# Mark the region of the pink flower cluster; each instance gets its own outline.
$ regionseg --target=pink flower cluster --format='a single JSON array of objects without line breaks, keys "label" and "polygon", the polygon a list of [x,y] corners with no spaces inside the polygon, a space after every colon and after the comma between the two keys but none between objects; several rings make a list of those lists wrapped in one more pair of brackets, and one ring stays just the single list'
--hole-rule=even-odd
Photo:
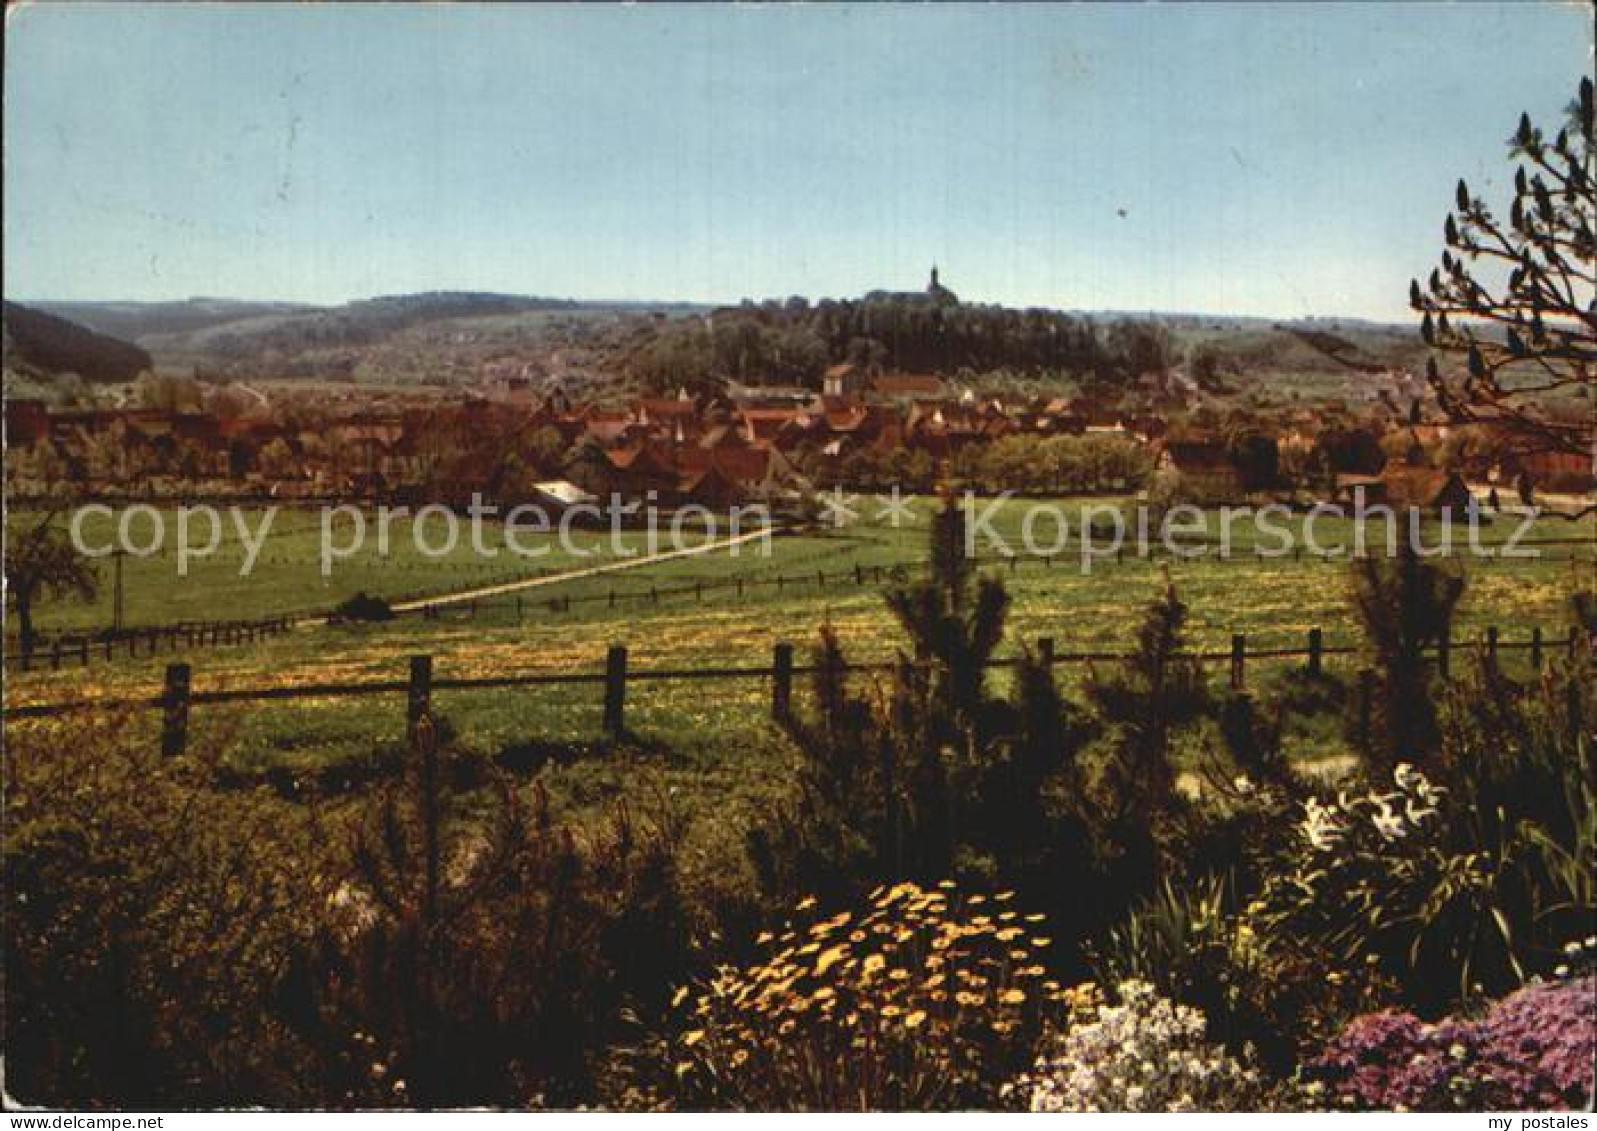
[{"label": "pink flower cluster", "polygon": [[1448,1018],[1431,1025],[1407,1013],[1385,1012],[1358,1017],[1304,1070],[1312,1094],[1323,1094],[1332,1106],[1372,1110],[1548,1110],[1586,1107],[1593,1095],[1593,1066],[1597,1051],[1597,979],[1590,977],[1531,985],[1496,1003],[1482,1021]]}]

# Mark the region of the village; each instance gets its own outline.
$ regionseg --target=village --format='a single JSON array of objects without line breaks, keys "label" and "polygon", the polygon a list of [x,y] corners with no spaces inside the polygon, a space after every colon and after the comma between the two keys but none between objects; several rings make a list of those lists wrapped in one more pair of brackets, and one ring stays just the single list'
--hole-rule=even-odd
[{"label": "village", "polygon": [[506,505],[531,501],[556,506],[611,497],[719,507],[752,500],[778,502],[832,487],[929,491],[942,487],[1037,494],[1128,493],[1157,486],[1169,497],[1205,506],[1269,499],[1292,502],[1348,501],[1356,489],[1369,501],[1431,509],[1527,500],[1537,491],[1579,493],[1592,485],[1591,461],[1574,452],[1520,451],[1488,421],[1431,424],[1385,400],[1365,405],[1297,410],[1276,420],[1238,411],[1133,412],[1084,396],[1005,401],[932,374],[876,372],[845,362],[826,369],[820,389],[730,384],[719,395],[640,397],[618,405],[573,400],[556,380],[496,376],[466,390],[360,396],[349,392],[261,396],[247,408],[179,411],[148,408],[52,409],[37,401],[11,401],[6,416],[6,492],[14,502],[67,497],[221,500],[432,502],[463,505],[476,496]]}]

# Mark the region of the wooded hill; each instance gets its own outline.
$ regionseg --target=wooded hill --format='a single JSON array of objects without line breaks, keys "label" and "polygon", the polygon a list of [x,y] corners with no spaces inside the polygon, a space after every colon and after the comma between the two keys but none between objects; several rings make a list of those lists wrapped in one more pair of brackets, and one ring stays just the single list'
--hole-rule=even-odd
[{"label": "wooded hill", "polygon": [[153,365],[150,354],[141,347],[42,311],[7,301],[4,305],[4,366],[8,373],[37,380],[72,374],[92,383],[113,383],[130,381]]}]

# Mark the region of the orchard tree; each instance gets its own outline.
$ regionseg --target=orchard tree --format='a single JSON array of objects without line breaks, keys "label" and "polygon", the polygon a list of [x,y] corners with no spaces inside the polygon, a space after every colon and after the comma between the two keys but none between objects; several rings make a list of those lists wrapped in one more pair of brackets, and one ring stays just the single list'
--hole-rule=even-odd
[{"label": "orchard tree", "polygon": [[94,565],[78,553],[68,537],[53,524],[53,513],[40,521],[30,530],[7,542],[5,556],[6,595],[16,611],[20,647],[24,657],[32,657],[36,642],[33,613],[37,601],[42,598],[74,596],[91,601],[98,591],[98,577]]},{"label": "orchard tree", "polygon": [[[1592,80],[1583,78],[1565,124],[1550,141],[1524,114],[1510,142],[1512,156],[1519,161],[1507,218],[1495,214],[1459,180],[1455,208],[1443,225],[1446,247],[1426,286],[1412,282],[1409,302],[1422,315],[1421,336],[1436,350],[1464,357],[1463,376],[1443,373],[1432,357],[1427,374],[1442,408],[1455,422],[1490,421],[1500,426],[1521,452],[1592,452],[1591,399],[1597,395],[1597,196]],[[1561,419],[1548,410],[1550,403],[1567,396],[1586,398],[1583,418]]]}]

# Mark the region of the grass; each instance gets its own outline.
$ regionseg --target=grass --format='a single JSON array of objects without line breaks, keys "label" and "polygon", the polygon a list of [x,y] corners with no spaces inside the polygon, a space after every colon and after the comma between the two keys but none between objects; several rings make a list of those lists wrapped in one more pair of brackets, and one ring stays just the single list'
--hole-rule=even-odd
[{"label": "grass", "polygon": [[[193,651],[195,690],[298,684],[403,680],[409,655],[431,654],[436,677],[601,671],[608,644],[626,643],[632,669],[767,666],[778,640],[808,649],[820,624],[831,623],[855,660],[890,658],[902,638],[884,606],[874,570],[913,572],[924,562],[926,502],[918,525],[896,528],[870,517],[842,530],[774,538],[771,555],[717,553],[530,590],[519,607],[506,595],[430,619],[407,617],[381,624],[306,627],[251,645]],[[769,680],[728,681],[629,682],[626,738],[613,742],[601,737],[602,687],[590,683],[435,693],[434,704],[470,750],[519,771],[537,770],[558,811],[582,819],[618,800],[670,810],[689,832],[693,865],[709,888],[746,883],[740,831],[791,793],[795,753],[769,719]],[[1247,634],[1249,649],[1303,647],[1309,627],[1321,626],[1329,644],[1358,641],[1348,608],[1349,563],[1312,558],[1104,560],[1084,574],[1072,545],[1052,565],[1034,558],[985,566],[1003,576],[1013,600],[1004,652],[1046,635],[1058,648],[1126,649],[1140,611],[1167,575],[1190,607],[1191,640],[1199,649],[1224,651],[1233,631]],[[350,559],[323,585],[315,568],[317,529],[308,515],[284,513],[275,525],[256,578],[237,578],[238,550],[181,580],[170,557],[127,563],[130,619],[264,615],[321,608],[358,588],[389,595],[424,587],[460,588],[506,570],[471,568],[462,556],[432,563],[402,550],[386,565],[374,555]],[[191,716],[191,749],[216,752],[244,782],[319,784],[330,790],[358,781],[403,748],[404,695],[196,705]],[[1592,580],[1591,550],[1585,546],[1547,545],[1556,558],[1471,560],[1456,639],[1467,642],[1495,623],[1512,642],[1537,623],[1559,639],[1572,589]],[[171,654],[8,675],[6,704],[156,693]],[[1333,701],[1351,685],[1357,656],[1327,657],[1327,684],[1305,690],[1298,659],[1249,661],[1248,685]],[[1334,710],[1290,717],[1290,751],[1304,763],[1333,768],[1347,762],[1341,720]],[[1217,740],[1206,726],[1183,735],[1177,758],[1189,778]],[[105,596],[95,608],[50,607],[45,624],[104,623]],[[13,757],[27,757],[31,735],[52,722],[17,720],[5,725]],[[1000,509],[992,527],[1006,541],[1018,540],[1025,503],[1012,502]],[[1588,537],[1594,529],[1549,519],[1533,532],[1538,538]],[[159,713],[146,711],[108,725],[132,727],[155,741]],[[1322,542],[1351,537],[1350,524],[1326,522]],[[1057,669],[1067,688],[1078,683],[1086,669],[1073,663]],[[1509,652],[1510,668],[1525,671],[1525,653]],[[669,591],[703,582],[704,597]],[[1075,526],[1084,502],[1063,503]],[[1210,668],[1215,683],[1224,681],[1225,661]]]},{"label": "grass", "polygon": [[[918,524],[894,527],[871,516],[840,530],[774,538],[769,557],[751,546],[538,588],[485,600],[473,611],[453,610],[434,620],[411,617],[381,625],[307,628],[251,646],[198,651],[193,656],[196,688],[401,678],[408,655],[430,653],[438,676],[600,670],[608,643],[626,643],[634,669],[766,665],[778,640],[807,646],[822,623],[831,623],[853,658],[891,659],[899,637],[883,604],[875,570],[913,572],[922,563],[927,502],[920,501]],[[1225,650],[1233,632],[1245,633],[1250,649],[1303,647],[1309,628],[1322,626],[1330,643],[1357,641],[1348,609],[1349,564],[1344,560],[1253,557],[1254,532],[1237,526],[1234,558],[1100,560],[1083,573],[1074,541],[1053,561],[1026,557],[985,567],[1003,576],[1012,597],[1007,650],[1047,635],[1059,648],[1123,649],[1139,611],[1167,575],[1190,607],[1191,640],[1203,650]],[[241,548],[235,539],[184,578],[176,577],[174,555],[126,560],[129,622],[256,616],[324,609],[358,589],[385,595],[463,587],[614,560],[608,532],[585,532],[586,559],[554,549],[534,564],[505,558],[473,562],[469,544],[436,561],[417,553],[407,525],[396,524],[387,559],[370,548],[321,578],[317,567],[319,528],[313,515],[285,512],[277,517],[254,576],[238,576]],[[1493,623],[1512,641],[1539,623],[1554,640],[1566,622],[1568,594],[1593,575],[1589,548],[1547,544],[1536,559],[1470,558],[1457,638],[1471,640]],[[581,687],[456,695],[463,723],[495,744],[543,738],[577,741],[597,733],[597,688]],[[279,748],[315,759],[317,746],[291,736],[319,714],[338,720],[310,725],[328,748],[361,744],[393,707],[364,701],[274,704],[251,712],[247,761],[267,764]],[[635,687],[637,727],[669,741],[710,734],[762,699],[758,689],[692,682]],[[156,688],[168,655],[14,675],[7,700],[19,702]],[[104,586],[94,605],[54,604],[41,611],[41,624],[63,626],[105,623],[110,595]],[[999,539],[1018,549],[1027,502],[1012,501],[998,508],[990,526]],[[1530,536],[1545,539],[1589,535],[1593,526],[1542,519]],[[1323,545],[1352,539],[1351,523],[1326,520],[1317,533]],[[1075,529],[1084,508],[1105,503],[1060,503]],[[1501,544],[1511,532],[1504,522],[1486,530],[1485,540]],[[991,540],[979,550],[989,560],[1002,548]],[[636,549],[641,535],[629,531],[622,544]],[[1053,526],[1040,522],[1038,536],[1052,540]],[[704,595],[680,591],[703,583]]]},{"label": "grass", "polygon": [[[611,559],[614,549],[608,531],[576,530],[568,550],[551,534],[518,533],[516,543],[537,556],[518,556],[509,550],[502,525],[484,523],[482,544],[490,554],[478,555],[464,520],[454,546],[441,554],[424,552],[425,547],[445,548],[447,533],[443,520],[430,517],[419,524],[405,516],[389,523],[387,552],[379,543],[376,513],[359,520],[369,533],[353,551],[356,519],[345,511],[328,516],[302,509],[240,509],[238,521],[222,507],[215,550],[201,556],[197,551],[211,543],[211,531],[204,517],[190,519],[189,543],[195,550],[179,575],[178,509],[155,508],[165,540],[158,551],[145,556],[126,555],[122,560],[125,625],[157,625],[189,620],[244,619],[324,613],[359,591],[391,600],[561,572]],[[41,607],[35,620],[41,629],[95,629],[112,623],[115,568],[108,559],[101,561],[99,590],[94,601],[53,602]],[[97,549],[112,545],[118,521],[94,511],[82,523],[83,545]],[[129,521],[129,545],[148,545],[157,527],[147,513]],[[625,551],[641,545],[640,532],[624,531],[618,541]],[[249,545],[261,546],[248,572]],[[28,517],[10,516],[8,523],[27,524]]]}]

